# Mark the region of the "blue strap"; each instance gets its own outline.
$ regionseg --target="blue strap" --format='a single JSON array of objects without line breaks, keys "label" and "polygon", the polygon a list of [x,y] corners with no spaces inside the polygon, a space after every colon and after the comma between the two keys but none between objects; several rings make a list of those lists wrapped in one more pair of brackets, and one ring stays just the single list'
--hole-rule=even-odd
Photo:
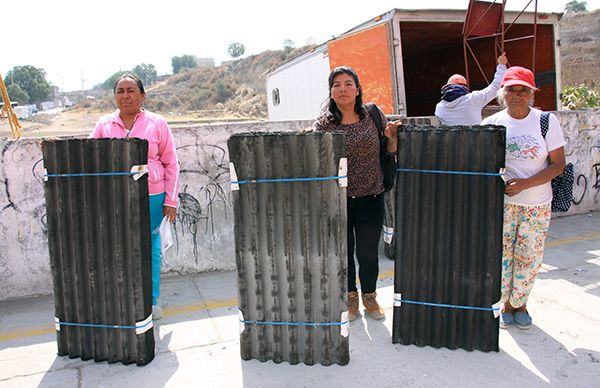
[{"label": "blue strap", "polygon": [[301,178],[291,178],[269,179],[245,180],[235,181],[231,181],[230,183],[239,185],[243,184],[264,183],[270,183],[293,182],[316,181],[337,180],[347,178],[347,176],[329,176],[327,177],[323,177]]},{"label": "blue strap", "polygon": [[409,300],[399,299],[395,298],[394,301],[404,303],[410,304],[423,305],[437,307],[441,307],[461,309],[472,310],[489,311],[493,311],[500,310],[500,308],[484,307],[478,307],[459,305],[446,304],[442,304],[426,302],[421,302]]},{"label": "blue strap", "polygon": [[311,326],[315,327],[322,326],[333,326],[342,325],[347,323],[350,321],[336,322],[324,322],[320,323],[314,322],[281,322],[267,321],[245,320],[240,320],[240,322],[245,324],[268,325],[273,325],[296,326]]},{"label": "blue strap", "polygon": [[152,324],[152,319],[150,321],[144,324],[139,326],[135,325],[131,326],[127,325],[119,325],[97,324],[81,323],[63,322],[59,321],[54,323],[57,324],[67,326],[93,327],[98,328],[124,329],[137,329],[145,327],[150,324]]},{"label": "blue strap", "polygon": [[469,175],[492,176],[496,176],[500,177],[504,174],[498,173],[481,172],[459,171],[433,170],[411,169],[407,168],[398,168],[397,171],[402,172],[428,173],[444,174],[465,175]]},{"label": "blue strap", "polygon": [[138,172],[100,172],[96,173],[81,173],[59,174],[46,174],[45,176],[49,178],[54,177],[72,177],[95,176],[114,176],[131,175],[135,175],[140,173]]}]

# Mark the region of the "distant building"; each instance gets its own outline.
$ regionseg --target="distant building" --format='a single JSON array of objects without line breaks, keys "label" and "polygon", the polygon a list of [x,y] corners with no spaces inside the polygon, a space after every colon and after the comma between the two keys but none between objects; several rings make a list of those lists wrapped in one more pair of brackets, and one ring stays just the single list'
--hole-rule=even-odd
[{"label": "distant building", "polygon": [[215,67],[215,65],[214,58],[202,58],[194,57],[195,60],[198,67],[201,68],[210,68]]},{"label": "distant building", "polygon": [[76,104],[87,98],[87,96],[91,96],[97,99],[102,98],[112,92],[112,90],[96,89],[92,89],[88,90],[84,90],[65,92],[60,92],[59,95],[60,99],[64,102],[65,105],[71,105]]}]

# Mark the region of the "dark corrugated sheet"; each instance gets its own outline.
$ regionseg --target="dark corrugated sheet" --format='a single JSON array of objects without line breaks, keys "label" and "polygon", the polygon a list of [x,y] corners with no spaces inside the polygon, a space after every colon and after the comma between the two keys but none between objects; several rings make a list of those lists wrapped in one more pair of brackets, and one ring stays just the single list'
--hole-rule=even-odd
[{"label": "dark corrugated sheet", "polygon": [[[340,188],[337,179],[323,181],[245,184],[239,185],[239,191],[233,191],[235,244],[239,299],[240,319],[246,321],[303,323],[337,323],[329,326],[302,326],[246,323],[240,336],[241,357],[245,359],[272,360],[277,363],[281,362],[329,365],[335,363],[345,365],[349,360],[348,337],[341,334],[348,326],[338,324],[348,319],[341,316],[347,312],[346,188]],[[339,133],[320,133],[302,134],[288,133],[253,133],[233,135],[228,142],[230,160],[233,164],[238,180],[338,176],[338,166],[345,153],[345,136]]]},{"label": "dark corrugated sheet", "polygon": [[[126,326],[135,326],[151,316],[151,251],[147,178],[146,174],[137,181],[130,175],[117,176],[49,177],[45,183],[50,261],[54,287],[55,316],[60,322]],[[133,165],[147,165],[147,142],[139,139],[112,139],[90,140],[43,141],[42,145],[44,164],[48,174],[63,174],[109,172],[129,172]],[[138,335],[135,329],[122,329],[57,325],[58,354],[85,360],[146,364],[154,358],[154,338],[150,320],[150,329]]]},{"label": "dark corrugated sheet", "polygon": [[[401,299],[422,302],[489,308],[500,299],[501,258],[502,254],[503,182],[500,177],[398,172],[396,191],[396,240],[395,293],[401,293]],[[398,168],[498,173],[504,166],[505,142],[504,128],[492,126],[474,127],[424,127],[406,126],[399,134]],[[394,307],[393,343],[487,351],[498,351],[498,321],[491,311],[468,310],[403,303],[398,307]]]},{"label": "dark corrugated sheet", "polygon": [[[383,228],[384,244],[384,255],[393,260],[395,257],[395,239],[393,238],[395,221],[395,189],[393,189],[384,194],[384,205],[385,207]],[[393,121],[400,120],[404,126],[409,125],[420,125],[433,126],[432,117],[406,117],[398,115],[386,115],[387,121]]]}]

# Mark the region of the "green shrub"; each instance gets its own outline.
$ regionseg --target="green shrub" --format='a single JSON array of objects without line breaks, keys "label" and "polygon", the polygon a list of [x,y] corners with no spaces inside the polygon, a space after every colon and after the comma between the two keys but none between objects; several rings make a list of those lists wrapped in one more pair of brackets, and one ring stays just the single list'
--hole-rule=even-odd
[{"label": "green shrub", "polygon": [[562,93],[562,104],[564,108],[571,110],[578,110],[588,108],[595,108],[600,107],[600,92],[591,87],[582,84],[575,86],[564,86]]},{"label": "green shrub", "polygon": [[212,100],[214,103],[221,103],[226,101],[229,97],[233,96],[233,92],[230,89],[229,85],[225,85],[227,84],[222,80],[217,80],[214,84],[213,89],[214,93],[215,93]]}]

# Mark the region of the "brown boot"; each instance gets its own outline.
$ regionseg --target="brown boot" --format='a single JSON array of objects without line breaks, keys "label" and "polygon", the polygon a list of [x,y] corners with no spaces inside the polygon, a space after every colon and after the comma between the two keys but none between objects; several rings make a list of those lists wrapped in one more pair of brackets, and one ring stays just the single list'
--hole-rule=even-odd
[{"label": "brown boot", "polygon": [[365,313],[369,316],[374,319],[383,319],[385,316],[384,310],[380,307],[376,299],[377,294],[374,292],[372,293],[362,293],[362,301],[365,308]]},{"label": "brown boot", "polygon": [[354,291],[355,292],[348,292],[348,317],[349,321],[353,321],[354,320],[360,315],[359,308],[359,301],[358,292]]}]

